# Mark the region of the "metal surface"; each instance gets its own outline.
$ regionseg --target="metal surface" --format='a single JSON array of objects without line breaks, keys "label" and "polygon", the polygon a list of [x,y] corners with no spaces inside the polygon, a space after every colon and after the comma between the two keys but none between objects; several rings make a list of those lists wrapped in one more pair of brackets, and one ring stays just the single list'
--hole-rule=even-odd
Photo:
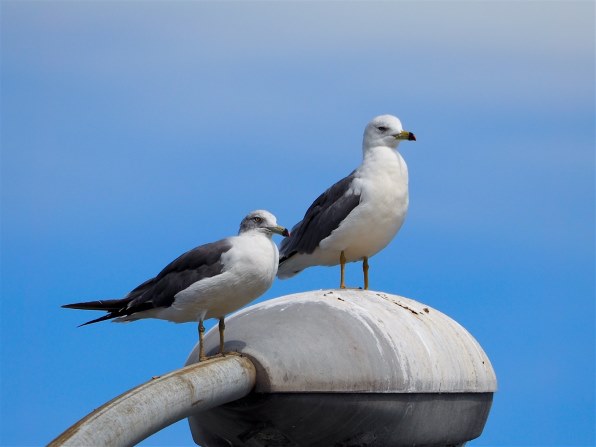
[{"label": "metal surface", "polygon": [[335,393],[331,394],[307,393],[292,394],[288,393],[262,394],[252,393],[245,398],[195,415],[190,421],[193,438],[198,445],[205,446],[295,447],[362,446],[370,447],[403,446],[450,446],[462,444],[481,435],[492,402],[492,393],[405,393],[399,394],[377,393]]},{"label": "metal surface", "polygon": [[[486,422],[496,387],[496,378],[489,360],[474,338],[460,325],[442,313],[416,301],[384,293],[359,290],[321,290],[292,295],[264,302],[245,309],[226,320],[226,350],[241,352],[252,360],[257,370],[255,392],[242,399],[207,411],[195,412],[189,419],[193,439],[201,446],[368,446],[404,446],[411,445],[444,446],[460,445],[480,435]],[[212,330],[205,337],[206,353],[217,353],[219,340],[217,331]],[[186,362],[191,364],[197,360],[197,347]]]},{"label": "metal surface", "polygon": [[253,388],[255,381],[255,370],[249,359],[233,355],[222,358],[218,358],[180,369],[152,380],[121,395],[94,411],[71,427],[48,445],[52,447],[63,446],[129,446],[137,443],[154,433],[196,411],[203,411],[246,396]]},{"label": "metal surface", "polygon": [[[496,391],[496,377],[488,357],[473,337],[459,324],[444,314],[419,302],[398,296],[374,291],[333,289],[305,292],[267,301],[240,311],[226,320],[226,350],[241,352],[253,360],[257,369],[256,392],[348,392],[419,393],[492,392]],[[216,330],[212,330],[205,337],[206,354],[215,354],[218,350],[219,338]],[[198,347],[189,356],[187,365],[197,361]]]}]

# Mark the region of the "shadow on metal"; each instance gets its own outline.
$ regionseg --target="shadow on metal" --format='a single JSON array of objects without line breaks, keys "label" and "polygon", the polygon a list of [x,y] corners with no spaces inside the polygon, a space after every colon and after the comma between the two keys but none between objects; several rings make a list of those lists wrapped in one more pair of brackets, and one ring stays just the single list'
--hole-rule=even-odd
[{"label": "shadow on metal", "polygon": [[492,393],[440,394],[391,394],[369,393],[337,394],[314,393],[310,394],[258,394],[254,393],[245,398],[193,416],[204,429],[194,428],[201,433],[199,440],[203,446],[235,445],[260,446],[433,446],[461,445],[466,441],[480,436],[492,402]]}]

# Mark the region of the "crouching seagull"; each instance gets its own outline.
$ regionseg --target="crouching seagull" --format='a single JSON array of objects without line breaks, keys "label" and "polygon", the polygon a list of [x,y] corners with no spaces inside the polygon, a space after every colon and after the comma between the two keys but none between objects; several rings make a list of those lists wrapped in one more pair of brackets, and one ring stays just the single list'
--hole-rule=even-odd
[{"label": "crouching seagull", "polygon": [[340,264],[340,288],[345,288],[345,263],[363,260],[364,289],[369,289],[368,268],[368,259],[388,245],[403,224],[408,207],[408,170],[405,162],[397,150],[398,144],[403,140],[416,141],[414,134],[404,130],[399,119],[390,115],[383,115],[374,118],[365,128],[363,140],[363,160],[361,165],[349,175],[333,185],[317,198],[308,209],[303,218],[291,231],[291,236],[283,240],[280,247],[280,263],[277,275],[281,279],[288,278],[311,266],[318,265],[330,266]]},{"label": "crouching seagull", "polygon": [[197,247],[183,254],[169,264],[155,277],[146,281],[127,294],[124,298],[68,304],[61,307],[88,310],[104,310],[109,314],[85,323],[80,326],[112,319],[116,322],[125,322],[148,318],[156,318],[178,323],[189,322],[198,322],[200,360],[205,359],[203,344],[204,319],[219,318],[220,352],[223,356],[224,342],[225,316],[252,301],[269,289],[277,273],[279,258],[278,248],[272,240],[273,233],[288,237],[288,230],[278,225],[274,215],[264,209],[250,212],[241,222],[238,235]]}]

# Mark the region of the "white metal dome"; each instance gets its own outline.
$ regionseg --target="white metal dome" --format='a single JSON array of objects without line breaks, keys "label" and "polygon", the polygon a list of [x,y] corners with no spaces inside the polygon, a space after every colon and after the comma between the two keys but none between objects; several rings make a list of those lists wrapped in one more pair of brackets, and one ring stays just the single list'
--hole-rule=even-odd
[{"label": "white metal dome", "polygon": [[[283,445],[410,445],[414,444],[455,445],[479,436],[487,419],[496,385],[496,377],[488,357],[473,337],[459,324],[441,312],[413,300],[381,292],[345,289],[333,289],[304,292],[263,302],[240,311],[226,320],[225,351],[236,351],[252,360],[257,372],[254,392],[245,398],[192,416],[189,420],[195,441],[202,445],[267,445],[266,440],[273,436]],[[205,336],[206,354],[212,355],[218,352],[219,336],[215,328]],[[191,364],[198,360],[198,347],[194,348],[186,363]],[[346,423],[346,418],[360,423]]]}]

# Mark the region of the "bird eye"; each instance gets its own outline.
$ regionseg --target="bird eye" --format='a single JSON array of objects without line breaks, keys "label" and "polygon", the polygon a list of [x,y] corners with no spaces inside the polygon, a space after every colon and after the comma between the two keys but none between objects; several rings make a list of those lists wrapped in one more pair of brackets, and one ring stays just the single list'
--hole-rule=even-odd
[{"label": "bird eye", "polygon": [[253,221],[258,224],[262,223],[263,219],[261,217],[257,216],[255,216],[254,218],[253,216]]},{"label": "bird eye", "polygon": [[384,126],[380,126],[376,128],[381,132],[385,132],[389,129],[388,128]]}]

